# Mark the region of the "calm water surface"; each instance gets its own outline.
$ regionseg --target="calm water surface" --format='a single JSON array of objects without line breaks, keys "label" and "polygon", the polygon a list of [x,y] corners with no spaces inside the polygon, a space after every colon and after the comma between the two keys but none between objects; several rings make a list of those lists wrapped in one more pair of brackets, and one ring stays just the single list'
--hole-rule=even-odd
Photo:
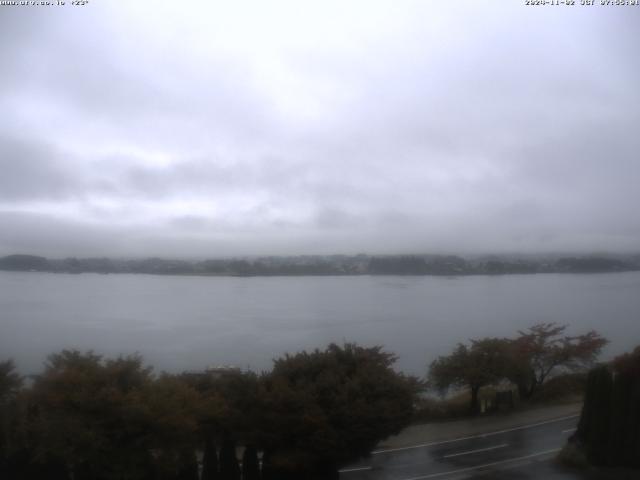
[{"label": "calm water surface", "polygon": [[399,356],[397,368],[422,376],[428,362],[438,355],[448,352],[457,342],[480,336],[512,336],[519,330],[540,321],[566,322],[574,334],[594,328],[611,340],[604,359],[640,344],[640,273],[577,275],[552,274],[460,277],[291,277],[253,278],[83,274],[77,275],[0,272],[0,360],[12,356],[24,373],[37,372],[48,354],[64,348],[92,349],[106,355],[139,352],[156,368],[176,371],[201,368],[210,364],[233,364],[258,370],[270,368],[271,359],[284,353],[324,346],[330,342],[354,341],[364,345],[381,344]]}]

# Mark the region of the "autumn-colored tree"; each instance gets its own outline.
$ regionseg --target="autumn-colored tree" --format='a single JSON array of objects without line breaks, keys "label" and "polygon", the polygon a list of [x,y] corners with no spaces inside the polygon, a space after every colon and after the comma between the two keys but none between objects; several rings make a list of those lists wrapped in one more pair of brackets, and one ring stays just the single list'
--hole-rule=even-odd
[{"label": "autumn-colored tree", "polygon": [[508,354],[510,343],[508,339],[498,338],[485,338],[477,340],[471,340],[470,345],[458,344],[454,351],[446,356],[441,356],[432,362],[429,369],[429,384],[443,392],[452,386],[469,388],[471,396],[470,403],[470,412],[474,414],[479,412],[479,392],[482,387],[496,383],[505,377],[509,360]]},{"label": "autumn-colored tree", "polygon": [[521,398],[530,398],[537,390],[554,372],[559,370],[572,371],[586,368],[592,364],[608,341],[599,334],[592,330],[583,335],[573,336],[564,335],[567,326],[551,322],[537,324],[524,331],[519,331],[519,337],[513,340],[512,344],[510,368],[507,376],[516,384]]},{"label": "autumn-colored tree", "polygon": [[123,357],[113,360],[105,360],[99,355],[66,350],[49,357],[44,373],[36,378],[28,399],[32,413],[29,418],[29,427],[36,441],[33,447],[33,461],[37,463],[42,457],[64,464],[76,479],[142,479],[148,476],[152,466],[151,450],[155,419],[151,417],[142,393],[151,383],[150,369],[144,367],[139,356]]},{"label": "autumn-colored tree", "polygon": [[77,478],[116,478],[124,472],[131,476],[148,471],[150,461],[147,449],[148,429],[148,419],[139,401],[138,390],[150,382],[150,369],[144,368],[140,357],[135,356],[106,361],[91,352],[64,351],[50,356],[44,372],[34,383],[32,399],[38,412],[33,425],[41,441],[38,449],[47,451],[64,460]]}]

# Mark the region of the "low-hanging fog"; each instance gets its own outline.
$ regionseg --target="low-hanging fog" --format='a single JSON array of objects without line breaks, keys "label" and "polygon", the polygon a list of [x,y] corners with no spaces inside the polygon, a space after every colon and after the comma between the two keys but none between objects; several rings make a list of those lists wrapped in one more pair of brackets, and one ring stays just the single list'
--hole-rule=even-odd
[{"label": "low-hanging fog", "polygon": [[639,246],[640,110],[639,7],[526,7],[523,2],[389,2],[365,1],[335,2],[92,2],[84,7],[0,7],[0,112],[0,255],[20,252],[52,256],[139,255],[203,256],[326,253],[633,251]]}]

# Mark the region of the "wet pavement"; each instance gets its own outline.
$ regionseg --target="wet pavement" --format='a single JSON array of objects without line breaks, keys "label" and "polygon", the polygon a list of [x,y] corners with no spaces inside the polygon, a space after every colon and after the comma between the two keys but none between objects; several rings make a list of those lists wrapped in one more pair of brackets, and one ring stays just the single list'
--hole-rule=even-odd
[{"label": "wet pavement", "polygon": [[346,467],[341,471],[340,478],[346,480],[416,480],[439,479],[447,480],[467,478],[480,479],[582,479],[606,479],[619,477],[594,471],[586,472],[575,471],[561,467],[555,460],[557,453],[566,443],[577,424],[578,416],[574,414],[563,417],[510,428],[451,439],[395,448],[382,449],[373,453],[369,459]]}]

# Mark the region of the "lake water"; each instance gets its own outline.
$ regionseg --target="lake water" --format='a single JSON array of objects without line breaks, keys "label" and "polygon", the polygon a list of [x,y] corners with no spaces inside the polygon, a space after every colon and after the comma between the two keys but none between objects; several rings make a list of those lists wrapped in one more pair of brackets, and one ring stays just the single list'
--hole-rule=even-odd
[{"label": "lake water", "polygon": [[576,275],[555,274],[455,277],[274,277],[252,278],[82,274],[78,275],[0,272],[0,360],[12,356],[23,373],[39,372],[47,354],[66,348],[91,349],[107,355],[140,352],[157,370],[199,369],[211,364],[232,364],[257,370],[268,369],[273,358],[289,352],[324,346],[330,342],[354,341],[363,345],[382,345],[399,356],[398,369],[422,376],[428,363],[438,355],[446,353],[459,341],[484,336],[511,336],[530,325],[546,320],[569,324],[571,334],[595,329],[612,341],[602,356],[607,359],[640,343],[640,273]]}]

